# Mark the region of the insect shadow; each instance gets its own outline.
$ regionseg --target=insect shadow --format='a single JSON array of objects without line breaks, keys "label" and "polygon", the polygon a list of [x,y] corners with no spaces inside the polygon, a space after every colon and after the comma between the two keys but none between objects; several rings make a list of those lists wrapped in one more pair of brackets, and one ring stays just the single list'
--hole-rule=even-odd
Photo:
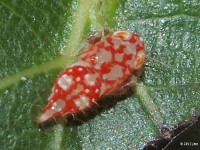
[{"label": "insect shadow", "polygon": [[127,88],[125,93],[121,94],[121,93],[102,97],[92,108],[89,108],[80,113],[75,114],[74,116],[72,115],[68,118],[67,119],[66,125],[69,126],[78,126],[83,124],[90,120],[95,118],[98,115],[105,111],[110,109],[114,107],[118,102],[123,101],[132,95],[133,95],[133,91],[135,91],[134,89],[128,88]]},{"label": "insect shadow", "polygon": [[[135,91],[137,83],[132,85],[130,85],[123,87],[123,89],[113,94],[103,96],[98,102],[91,107],[89,107],[83,111],[79,113],[73,114],[69,116],[67,116],[65,123],[66,126],[78,126],[83,124],[90,120],[95,118],[98,115],[105,111],[110,109],[114,107],[118,102],[123,101],[133,95],[135,95],[136,91]],[[144,70],[145,66],[144,65],[141,69],[136,72],[135,73],[135,74],[138,78],[138,82],[143,81],[145,76],[145,74]]]},{"label": "insect shadow", "polygon": [[[118,102],[123,101],[136,93],[135,91],[137,84],[132,84],[134,85],[131,85],[123,87],[123,89],[113,94],[102,96],[102,98],[98,101],[91,106],[93,107],[89,107],[78,113],[75,113],[67,115],[64,117],[58,117],[52,120],[48,120],[48,121],[38,125],[39,127],[39,129],[44,130],[52,127],[58,124],[61,124],[65,126],[79,126],[89,121],[90,120],[95,118],[96,116],[101,114],[101,113],[114,107]],[[144,65],[141,69],[134,73],[138,77],[137,81],[140,82],[144,80],[145,74],[145,70],[144,72],[146,66]]]},{"label": "insect shadow", "polygon": [[44,124],[39,124],[39,128],[43,130],[54,126],[58,124],[61,124],[68,127],[71,126],[79,126],[89,121],[90,120],[95,118],[96,116],[101,114],[101,113],[114,107],[117,103],[126,99],[135,93],[135,87],[126,87],[125,91],[115,94],[107,96],[107,95],[102,97],[97,103],[93,104],[93,106],[86,109],[78,113],[71,114],[66,116],[67,117],[59,117],[53,120],[48,121],[43,123]]}]

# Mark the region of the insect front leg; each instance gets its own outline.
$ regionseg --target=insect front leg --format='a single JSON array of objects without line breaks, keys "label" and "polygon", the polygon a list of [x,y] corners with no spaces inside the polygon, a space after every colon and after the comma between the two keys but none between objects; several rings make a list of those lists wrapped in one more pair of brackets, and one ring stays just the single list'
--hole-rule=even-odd
[{"label": "insect front leg", "polygon": [[120,87],[118,90],[113,93],[109,94],[110,95],[123,95],[128,93],[131,89],[133,87],[136,85],[138,77],[134,75],[133,75],[125,81]]},{"label": "insect front leg", "polygon": [[128,90],[135,86],[136,86],[138,78],[136,75],[132,75],[129,79],[128,77],[128,81],[127,79],[124,84],[121,88],[120,92],[121,94],[125,94]]}]

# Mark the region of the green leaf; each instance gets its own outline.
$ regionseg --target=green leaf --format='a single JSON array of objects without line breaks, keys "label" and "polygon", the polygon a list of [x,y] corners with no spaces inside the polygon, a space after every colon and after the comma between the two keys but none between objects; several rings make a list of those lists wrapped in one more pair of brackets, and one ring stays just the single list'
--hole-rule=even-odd
[{"label": "green leaf", "polygon": [[[13,1],[1,0],[0,5],[0,87],[0,141],[2,150],[14,149],[15,150],[39,149],[43,150],[84,149],[122,149],[141,148],[145,143],[159,135],[159,129],[163,126],[172,126],[178,122],[189,118],[199,110],[200,100],[199,84],[200,80],[199,74],[200,70],[200,4],[197,0],[185,1],[174,0],[156,1],[137,0],[133,1],[129,0],[118,0],[114,1],[102,0],[98,1],[92,0],[83,0],[34,1],[21,1],[17,0]],[[43,108],[46,104],[54,80],[56,76],[64,67],[68,66],[75,61],[77,53],[81,46],[80,42],[92,31],[102,30],[106,26],[113,30],[122,29],[136,32],[143,36],[146,44],[147,54],[147,58],[144,78],[138,82],[135,93],[130,97],[123,101],[118,102],[115,106],[103,112],[99,113],[99,115],[80,126],[66,126],[59,124],[44,130],[40,130],[37,123],[37,119]]]}]

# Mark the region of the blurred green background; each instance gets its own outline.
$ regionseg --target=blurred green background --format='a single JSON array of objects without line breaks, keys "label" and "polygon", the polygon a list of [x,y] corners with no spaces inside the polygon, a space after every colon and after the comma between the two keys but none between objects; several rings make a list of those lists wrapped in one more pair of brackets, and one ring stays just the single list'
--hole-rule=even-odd
[{"label": "blurred green background", "polygon": [[[0,7],[0,118],[0,150],[77,150],[81,149],[88,150],[121,150],[144,147],[145,143],[157,137],[161,126],[171,127],[181,121],[188,119],[199,111],[200,107],[200,73],[200,1],[196,0],[187,1],[177,0],[165,0],[161,1],[155,0],[101,0],[97,1],[93,0],[55,0],[51,1],[27,0],[22,1],[18,0],[0,0]],[[139,33],[145,40],[147,52],[147,58],[144,77],[138,84],[132,96],[123,101],[118,102],[115,106],[98,114],[95,118],[90,120],[82,125],[72,127],[59,124],[41,131],[36,121],[43,108],[46,104],[55,78],[62,69],[75,61],[78,52],[81,46],[81,41],[91,32],[103,30],[106,26],[114,31],[120,29],[127,30]]]}]

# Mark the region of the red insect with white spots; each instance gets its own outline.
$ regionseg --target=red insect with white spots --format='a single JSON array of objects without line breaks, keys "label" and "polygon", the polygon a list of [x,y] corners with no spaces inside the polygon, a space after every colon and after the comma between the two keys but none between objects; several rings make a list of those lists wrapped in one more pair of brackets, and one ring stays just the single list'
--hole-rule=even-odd
[{"label": "red insect with white spots", "polygon": [[124,86],[131,83],[131,84],[136,82],[136,71],[141,68],[144,62],[145,58],[145,51],[144,44],[142,38],[138,35],[134,33],[125,31],[118,31],[111,33],[107,33],[104,37],[100,37],[96,36],[92,42],[85,48],[78,61],[60,73],[54,84],[51,95],[48,99],[48,104],[37,122],[41,123],[59,116],[66,116],[66,115],[80,112],[96,103],[103,95],[107,95],[118,92],[123,89]]}]

